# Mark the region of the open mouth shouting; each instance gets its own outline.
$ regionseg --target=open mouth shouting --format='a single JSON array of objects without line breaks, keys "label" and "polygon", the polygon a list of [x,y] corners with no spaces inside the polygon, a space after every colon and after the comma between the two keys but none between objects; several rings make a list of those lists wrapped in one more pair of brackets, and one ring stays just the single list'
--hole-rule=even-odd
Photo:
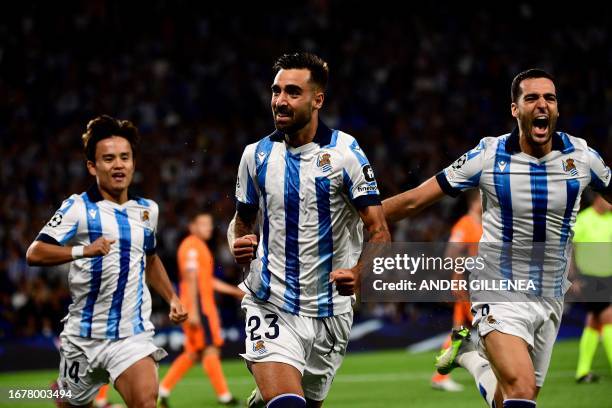
[{"label": "open mouth shouting", "polygon": [[541,114],[536,116],[532,123],[532,135],[536,138],[544,138],[549,134],[550,120],[548,115]]}]

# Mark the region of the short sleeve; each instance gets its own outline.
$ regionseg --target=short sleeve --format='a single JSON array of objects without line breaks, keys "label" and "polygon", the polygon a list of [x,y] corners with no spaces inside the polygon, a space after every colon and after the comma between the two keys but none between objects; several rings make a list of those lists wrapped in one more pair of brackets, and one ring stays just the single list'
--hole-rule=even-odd
[{"label": "short sleeve", "polygon": [[458,196],[461,192],[471,188],[479,187],[480,177],[482,173],[485,144],[484,138],[476,147],[461,156],[449,166],[435,176],[442,190],[448,195],[454,197]]},{"label": "short sleeve", "polygon": [[369,206],[381,205],[380,196],[374,172],[365,154],[359,146],[355,139],[348,147],[349,152],[346,153],[343,166],[343,181],[351,201],[358,210]]},{"label": "short sleeve", "polygon": [[151,200],[147,200],[150,206],[150,228],[145,228],[145,252],[148,257],[156,253],[157,239],[157,234],[159,214],[159,208],[157,203]]},{"label": "short sleeve", "polygon": [[84,210],[82,201],[76,196],[72,196],[64,201],[60,207],[42,229],[36,239],[36,240],[56,245],[67,245],[76,235],[80,225],[84,222],[81,216]]},{"label": "short sleeve", "polygon": [[611,171],[597,151],[589,147],[588,152],[588,158],[591,180],[589,185],[596,191],[603,194],[609,194],[611,190]]},{"label": "short sleeve", "polygon": [[255,161],[255,150],[254,145],[249,145],[244,151],[240,162],[237,177],[235,195],[237,202],[237,208],[238,212],[247,211],[252,213],[257,211],[259,203],[259,195],[255,180],[256,175],[255,172],[256,168]]}]

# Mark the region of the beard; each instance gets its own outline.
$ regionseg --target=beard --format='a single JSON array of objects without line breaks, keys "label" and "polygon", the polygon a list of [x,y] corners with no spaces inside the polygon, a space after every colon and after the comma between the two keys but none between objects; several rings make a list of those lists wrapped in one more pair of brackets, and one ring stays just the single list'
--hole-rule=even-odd
[{"label": "beard", "polygon": [[[284,133],[290,135],[294,134],[306,126],[310,122],[312,117],[312,112],[309,110],[301,111],[291,111],[284,109],[273,112],[273,117],[275,124],[275,128],[279,131]],[[277,121],[276,113],[292,114],[289,120],[281,121]]]}]

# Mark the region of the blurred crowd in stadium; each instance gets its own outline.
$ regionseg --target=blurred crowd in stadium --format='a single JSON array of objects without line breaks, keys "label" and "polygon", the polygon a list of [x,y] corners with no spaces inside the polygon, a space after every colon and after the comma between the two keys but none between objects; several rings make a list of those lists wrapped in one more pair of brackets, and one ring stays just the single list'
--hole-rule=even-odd
[{"label": "blurred crowd in stadium", "polygon": [[[384,198],[413,186],[436,173],[484,136],[495,136],[512,130],[510,111],[510,81],[518,71],[538,65],[554,73],[560,88],[561,115],[558,128],[586,140],[606,157],[612,157],[612,33],[603,15],[570,21],[549,15],[549,7],[514,4],[476,11],[458,6],[423,6],[400,12],[391,4],[372,11],[371,5],[319,0],[296,5],[268,3],[248,6],[238,15],[226,4],[212,10],[205,4],[150,2],[144,3],[96,1],[73,4],[68,11],[53,3],[42,2],[4,11],[0,21],[0,247],[0,338],[53,334],[61,330],[60,320],[69,302],[65,271],[26,266],[25,251],[52,212],[68,194],[83,191],[92,181],[86,172],[79,138],[90,118],[102,113],[133,120],[143,133],[135,182],[137,192],[160,203],[159,251],[173,276],[176,268],[175,251],[186,226],[188,209],[212,208],[218,228],[213,245],[220,277],[236,284],[241,272],[230,259],[224,234],[235,207],[233,195],[236,172],[243,146],[273,131],[269,105],[272,61],[281,53],[293,50],[315,51],[328,61],[332,75],[322,118],[330,126],[354,134],[371,160]],[[439,204],[414,220],[394,227],[394,239],[400,241],[446,240],[451,224],[461,212],[452,200]],[[366,313],[404,315],[408,307],[368,305]],[[220,305],[227,319],[238,319],[238,305],[229,298]],[[161,306],[153,319],[156,324],[165,324]]]}]

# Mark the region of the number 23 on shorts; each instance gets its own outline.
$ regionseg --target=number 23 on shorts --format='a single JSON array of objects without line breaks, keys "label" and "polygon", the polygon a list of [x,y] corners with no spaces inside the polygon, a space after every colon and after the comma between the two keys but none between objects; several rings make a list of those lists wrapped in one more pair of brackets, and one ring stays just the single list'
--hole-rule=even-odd
[{"label": "number 23 on shorts", "polygon": [[[279,318],[275,313],[269,313],[264,316],[264,326],[267,325],[267,328],[264,329],[263,336],[268,339],[274,339],[278,337],[280,332],[280,328],[277,323]],[[260,317],[255,315],[249,317],[247,324],[247,332],[249,333],[249,337],[251,341],[261,340],[263,334],[258,334],[257,332],[261,333],[260,328],[262,325],[262,321]]]}]

